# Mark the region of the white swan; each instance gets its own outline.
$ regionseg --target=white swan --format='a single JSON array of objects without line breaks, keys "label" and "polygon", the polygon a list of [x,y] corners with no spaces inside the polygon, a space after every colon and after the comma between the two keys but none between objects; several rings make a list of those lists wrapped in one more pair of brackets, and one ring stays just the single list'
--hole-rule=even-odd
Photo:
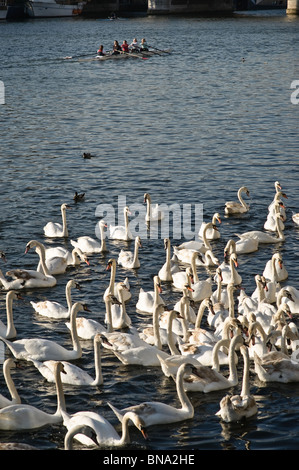
[{"label": "white swan", "polygon": [[16,337],[17,336],[17,332],[14,323],[12,306],[13,308],[13,301],[16,299],[21,299],[20,294],[14,291],[9,291],[6,295],[6,316],[7,320],[6,325],[0,320],[0,336],[1,336],[7,339],[11,339]]},{"label": "white swan", "polygon": [[119,240],[123,240],[128,241],[133,239],[133,236],[129,228],[129,224],[128,217],[131,213],[128,206],[125,206],[123,211],[124,215],[125,225],[123,226],[119,225],[115,226],[111,225],[109,227],[109,238]]},{"label": "white swan", "polygon": [[[218,353],[215,356],[215,350],[213,357],[212,368],[206,365],[200,365],[196,367],[197,371],[197,376],[188,379],[183,382],[184,389],[187,391],[199,391],[204,393],[208,393],[217,390],[221,390],[235,386],[238,382],[238,374],[235,356],[235,352],[243,342],[242,335],[235,335],[231,340],[225,339],[219,340],[214,347]],[[219,372],[218,357],[221,346],[226,346],[229,345],[229,352],[228,356],[229,364],[229,376],[227,377]]]},{"label": "white swan", "polygon": [[181,408],[177,408],[165,403],[152,401],[145,402],[122,409],[118,409],[110,403],[107,402],[110,407],[118,418],[120,422],[122,422],[126,413],[130,411],[136,413],[144,421],[146,428],[153,425],[174,423],[188,419],[192,419],[194,415],[194,408],[183,387],[183,380],[185,375],[197,375],[197,369],[191,363],[184,363],[179,368],[176,377],[176,386],[178,398],[181,404]]},{"label": "white swan", "polygon": [[[80,265],[81,261],[89,265],[89,260],[85,254],[77,247],[72,250],[71,255],[71,260],[68,253],[64,255],[59,255],[51,256],[48,249],[46,253],[45,263],[48,270],[51,275],[63,274],[70,266],[74,267]],[[41,262],[39,262],[37,269],[38,272],[43,272]]]},{"label": "white swan", "polygon": [[[216,230],[212,227],[210,228],[208,228],[206,232],[206,236],[208,240],[212,240],[219,239],[221,236],[220,232],[218,229]],[[220,214],[216,212],[213,216],[212,221],[213,226],[215,226],[217,221],[220,225],[221,223],[221,219]],[[205,228],[207,224],[203,222],[200,227],[199,232],[198,234],[199,238],[203,238],[203,233]]]},{"label": "white swan", "polygon": [[243,344],[240,348],[244,363],[243,368],[243,372],[242,387],[240,395],[225,395],[220,402],[220,409],[215,415],[220,416],[223,421],[228,423],[233,422],[237,422],[244,418],[249,418],[256,415],[258,411],[257,405],[254,396],[250,394],[249,373],[249,356],[247,347]]},{"label": "white swan", "polygon": [[193,291],[191,294],[191,298],[196,302],[198,302],[212,295],[212,281],[209,277],[207,280],[199,280],[196,267],[196,258],[198,255],[198,253],[194,253],[192,256],[191,262],[191,266],[193,277],[193,281],[191,285]]},{"label": "white swan", "polygon": [[[190,288],[193,281],[193,275],[192,268],[193,267],[189,266],[183,271],[180,270],[180,271],[173,273],[172,278],[172,286],[176,289],[182,291],[185,287],[187,284]],[[196,255],[198,255],[197,251],[196,253],[195,251]]]},{"label": "white swan", "polygon": [[78,311],[87,309],[81,302],[77,302],[72,307],[70,318],[71,322],[71,334],[73,346],[72,350],[67,349],[55,342],[51,340],[40,338],[23,339],[12,342],[1,337],[0,338],[8,347],[15,358],[30,361],[33,359],[41,361],[50,360],[68,360],[72,360],[80,358],[82,355],[82,349],[79,340],[76,327],[76,318]]},{"label": "white swan", "polygon": [[[181,298],[177,301],[174,307],[174,310],[178,311],[180,314],[184,316],[186,320],[190,323],[195,324],[196,320],[196,314],[194,309],[191,305],[191,297],[188,293],[193,291],[189,284],[186,284],[183,289],[183,294]],[[182,335],[181,331],[182,331],[180,327],[179,330],[175,333]],[[162,315],[160,319],[162,320]]]},{"label": "white swan", "polygon": [[226,202],[225,205],[224,211],[226,215],[236,214],[247,213],[249,209],[249,205],[245,203],[245,202],[242,197],[242,193],[245,193],[249,198],[250,194],[249,191],[246,186],[242,186],[238,191],[237,196],[238,196],[239,202],[235,202],[231,201]]},{"label": "white swan", "polygon": [[[215,326],[216,317],[215,316],[218,312],[223,313],[228,308],[229,304],[229,300],[227,288],[228,284],[226,287],[222,288],[222,283],[223,279],[222,274],[222,270],[220,266],[218,266],[215,273],[214,280],[217,284],[217,289],[211,294],[211,299],[213,303],[214,311],[214,315],[209,315],[208,318],[208,322],[210,326]],[[210,316],[210,322],[209,320]]]},{"label": "white swan", "polygon": [[18,269],[11,270],[6,273],[6,275],[11,277],[14,279],[12,281],[8,281],[3,275],[0,270],[0,280],[5,290],[15,289],[15,290],[36,288],[51,287],[55,286],[57,282],[56,278],[51,275],[45,263],[45,248],[43,244],[35,240],[31,240],[26,246],[25,255],[32,248],[34,247],[39,256],[43,272],[39,272],[34,270]]},{"label": "white swan", "polygon": [[120,302],[112,302],[111,309],[111,320],[107,316],[107,311],[106,309],[105,322],[109,324],[109,320],[112,324],[112,328],[113,330],[125,328],[129,328],[132,323],[131,319],[126,310],[126,306],[124,298],[125,294],[127,291],[127,287],[123,282],[119,282],[116,289],[117,291],[117,298],[120,299]]},{"label": "white swan", "polygon": [[293,213],[292,215],[292,219],[295,224],[298,225],[299,225],[299,213]]},{"label": "white swan", "polygon": [[144,196],[144,201],[147,205],[147,210],[145,218],[146,223],[147,222],[155,222],[163,219],[164,217],[164,213],[162,209],[160,208],[158,204],[153,205],[151,202],[151,198],[149,193],[145,193]]},{"label": "white swan", "polygon": [[[104,301],[106,297],[111,295],[116,297],[120,302],[121,300],[122,299],[118,298],[117,285],[115,281],[116,275],[116,259],[112,258],[108,260],[106,267],[106,271],[111,271],[110,281],[108,286],[104,293],[103,297]],[[131,299],[132,295],[130,291],[130,287],[129,282],[127,277],[124,281],[125,286],[126,284],[127,290],[123,292],[123,298],[125,302],[126,302]]]},{"label": "white swan", "polygon": [[67,306],[65,306],[58,302],[54,301],[47,300],[38,302],[30,301],[30,303],[35,311],[37,313],[42,316],[55,319],[64,319],[69,318],[71,310],[72,304],[72,299],[71,292],[72,288],[76,288],[80,290],[80,285],[74,280],[72,279],[67,282],[65,289],[65,293]]},{"label": "white swan", "polygon": [[288,285],[282,290],[289,292],[288,293],[288,295],[283,297],[285,297],[284,302],[287,303],[292,313],[298,313],[299,311],[299,290],[292,286]]},{"label": "white swan", "polygon": [[1,409],[12,404],[20,404],[21,400],[11,376],[11,369],[16,366],[15,361],[11,358],[9,358],[4,361],[3,368],[3,373],[7,387],[11,397],[11,399],[6,398],[6,397],[1,394],[0,395],[0,407]]},{"label": "white swan", "polygon": [[[101,364],[101,354],[100,352],[102,341],[100,334],[94,336],[94,354],[95,376],[94,378],[88,373],[74,364],[64,361],[60,361],[63,365],[64,372],[61,376],[62,383],[78,386],[98,386],[103,384],[103,378]],[[35,360],[31,361],[44,378],[50,383],[55,382],[55,372],[56,362],[52,360],[43,362]]]},{"label": "white swan", "polygon": [[[220,266],[221,271],[222,275],[222,284],[226,285],[227,284],[232,283],[235,285],[240,285],[242,282],[242,277],[238,272],[236,268],[238,268],[239,264],[238,263],[238,258],[236,253],[232,253],[229,257],[229,261],[227,263],[227,256],[225,256],[225,260]],[[214,279],[214,281],[217,282],[217,279],[215,274]]]},{"label": "white swan", "polygon": [[84,445],[89,447],[95,445],[94,439],[96,440],[98,446],[119,447],[126,445],[130,442],[129,429],[129,421],[132,421],[133,423],[142,434],[146,440],[147,436],[143,420],[136,414],[132,412],[126,413],[123,420],[122,427],[122,435],[120,436],[108,420],[96,412],[82,411],[71,415],[63,411],[63,424],[71,433],[73,428],[83,424],[92,428],[95,434],[94,438],[87,437],[89,435],[78,433],[73,437]]},{"label": "white swan", "polygon": [[9,431],[15,431],[35,429],[42,427],[46,425],[62,423],[62,410],[65,409],[65,400],[60,375],[63,371],[63,367],[61,363],[57,361],[55,369],[55,377],[57,396],[57,408],[54,414],[47,413],[33,406],[26,404],[15,404],[4,407],[0,411],[0,430]]},{"label": "white swan", "polygon": [[61,205],[62,224],[59,223],[49,222],[43,227],[44,234],[45,236],[50,238],[59,237],[68,237],[68,230],[66,216],[66,209],[71,209],[71,207],[65,203]]},{"label": "white swan", "polygon": [[285,207],[282,201],[281,200],[282,197],[286,197],[286,195],[285,194],[281,192],[277,192],[272,203],[269,207],[268,215],[264,224],[264,229],[270,231],[276,231],[276,213],[280,213],[282,217],[281,227],[283,231],[285,227],[283,221],[287,220],[286,219],[286,214]]},{"label": "white swan", "polygon": [[154,276],[153,282],[154,284],[154,291],[144,291],[141,287],[139,293],[138,300],[136,304],[136,309],[138,312],[149,313],[153,313],[155,304],[160,304],[165,305],[164,301],[160,295],[162,293],[162,289],[160,280],[158,276]]},{"label": "white swan", "polygon": [[271,259],[267,261],[263,273],[263,275],[266,279],[276,283],[279,282],[285,281],[288,277],[288,272],[283,261],[283,259],[281,253],[275,252],[277,253],[274,253]]},{"label": "white swan", "polygon": [[165,238],[164,241],[164,248],[166,252],[166,260],[162,267],[160,269],[158,273],[158,275],[161,281],[170,282],[174,281],[173,280],[173,274],[180,271],[180,270],[177,263],[172,259],[171,258],[171,243],[169,238]]},{"label": "white swan", "polygon": [[281,221],[282,223],[281,217],[282,217],[280,213],[276,213],[277,232],[278,236],[276,237],[262,231],[256,230],[245,232],[241,235],[243,239],[246,238],[253,238],[259,241],[260,244],[279,243],[285,241],[285,236],[281,226]]},{"label": "white swan", "polygon": [[104,232],[104,228],[108,226],[105,221],[101,220],[98,224],[100,229],[101,238],[101,242],[89,236],[82,236],[76,239],[78,241],[72,240],[70,242],[73,247],[78,248],[84,253],[88,255],[99,253],[104,253],[108,251],[105,239]]},{"label": "white swan", "polygon": [[299,363],[292,361],[290,358],[271,361],[265,361],[256,354],[255,354],[254,358],[255,372],[260,380],[264,382],[271,382],[290,383],[299,381]]},{"label": "white swan", "polygon": [[174,247],[174,252],[179,260],[183,262],[184,258],[188,257],[188,250],[197,251],[203,254],[208,250],[212,251],[212,247],[207,237],[207,232],[210,230],[217,231],[218,229],[214,223],[210,222],[205,225],[203,230],[202,237],[202,241],[191,240],[183,243],[176,247]]},{"label": "white swan", "polygon": [[245,254],[255,252],[259,249],[259,240],[254,238],[249,238],[245,237],[241,234],[236,233],[236,236],[240,238],[235,243],[235,250],[236,254]]},{"label": "white swan", "polygon": [[134,252],[123,250],[120,251],[118,258],[118,264],[123,267],[127,269],[136,269],[140,267],[140,263],[138,255],[139,255],[139,248],[143,246],[142,245],[141,240],[139,236],[136,236],[135,241],[134,248]]}]

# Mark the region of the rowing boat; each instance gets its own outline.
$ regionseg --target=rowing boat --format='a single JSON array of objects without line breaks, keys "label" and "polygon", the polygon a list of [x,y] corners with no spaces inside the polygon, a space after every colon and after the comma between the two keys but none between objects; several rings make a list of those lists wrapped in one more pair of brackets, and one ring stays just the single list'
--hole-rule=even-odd
[{"label": "rowing boat", "polygon": [[87,59],[79,59],[79,61],[91,61],[98,60],[96,61],[114,60],[118,60],[134,58],[141,59],[146,59],[152,56],[157,55],[161,55],[164,53],[162,52],[170,54],[168,53],[172,52],[168,49],[169,50],[165,50],[157,51],[153,50],[125,53],[127,52],[121,52],[118,54],[114,54],[110,52],[107,52],[106,55],[101,56],[97,55],[95,57]]}]

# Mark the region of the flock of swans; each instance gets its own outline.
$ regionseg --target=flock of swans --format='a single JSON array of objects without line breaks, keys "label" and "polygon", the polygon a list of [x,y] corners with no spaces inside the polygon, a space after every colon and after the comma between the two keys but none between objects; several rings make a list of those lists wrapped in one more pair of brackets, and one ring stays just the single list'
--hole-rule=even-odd
[{"label": "flock of swans", "polygon": [[[38,337],[20,338],[13,317],[13,303],[29,289],[54,288],[57,283],[56,274],[71,273],[71,267],[89,262],[90,257],[110,253],[104,234],[105,228],[109,230],[109,238],[124,241],[132,240],[129,225],[130,207],[124,208],[124,226],[107,226],[104,221],[99,222],[101,241],[85,236],[70,241],[71,252],[60,246],[48,248],[39,240],[30,240],[25,247],[25,254],[34,249],[38,257],[37,270],[17,268],[8,270],[5,276],[0,269],[0,283],[6,296],[6,321],[0,321],[0,341],[5,345],[7,356],[3,365],[3,373],[7,387],[0,396],[0,431],[26,431],[53,424],[61,424],[65,430],[65,449],[73,449],[73,439],[82,447],[119,447],[130,443],[130,425],[134,425],[146,439],[149,426],[173,423],[194,418],[195,409],[187,393],[193,392],[210,393],[223,390],[224,395],[220,402],[216,416],[228,423],[250,418],[258,414],[257,402],[250,388],[250,373],[263,382],[299,382],[299,332],[291,316],[299,312],[299,291],[293,286],[280,286],[288,280],[288,272],[278,249],[267,263],[263,271],[255,276],[256,289],[251,295],[244,293],[242,275],[238,270],[238,258],[258,251],[261,244],[277,245],[285,241],[285,230],[286,213],[283,201],[286,196],[279,183],[275,181],[275,193],[265,218],[264,230],[255,230],[237,234],[238,240],[228,239],[221,261],[214,253],[215,242],[221,238],[221,215],[215,212],[210,222],[201,224],[197,240],[191,240],[172,247],[170,238],[164,240],[165,260],[159,260],[156,273],[153,278],[153,290],[147,291],[141,288],[134,309],[145,319],[146,328],[137,327],[128,311],[132,296],[129,277],[117,282],[117,270],[128,274],[133,270],[142,270],[144,264],[139,253],[143,243],[139,236],[135,238],[133,251],[120,249],[118,257],[108,259],[106,270],[110,272],[110,281],[102,295],[105,315],[97,320],[87,318],[88,306],[82,301],[72,302],[72,289],[80,289],[80,285],[72,278],[67,281],[63,303],[49,299],[39,302],[30,301],[31,308],[41,317],[64,322],[72,341],[72,349],[55,341]],[[179,407],[157,401],[148,401],[118,408],[113,402],[106,402],[121,424],[121,436],[104,416],[93,411],[83,410],[73,414],[68,413],[63,386],[67,384],[76,387],[105,387],[105,375],[102,371],[102,353],[104,349],[123,364],[159,368],[164,375],[175,383]],[[22,398],[15,385],[11,375],[17,361],[24,361],[34,366],[45,380],[56,385],[57,410],[52,414],[22,402]],[[82,357],[81,339],[92,341],[94,346],[94,377],[71,362]],[[68,204],[61,204],[62,224],[49,222],[44,228],[44,237],[56,239],[69,239],[66,214]],[[225,203],[224,213],[228,217],[246,213],[251,210],[242,195],[250,196],[249,190],[244,186],[238,190],[238,201]],[[156,223],[164,217],[158,205],[152,205],[150,196],[147,192],[143,197],[147,207],[145,222]],[[170,307],[163,298],[164,285],[176,294],[176,301]],[[198,272],[214,272],[206,279],[200,279]],[[2,262],[6,262],[5,253],[1,252]],[[298,223],[294,214],[293,221]]]}]

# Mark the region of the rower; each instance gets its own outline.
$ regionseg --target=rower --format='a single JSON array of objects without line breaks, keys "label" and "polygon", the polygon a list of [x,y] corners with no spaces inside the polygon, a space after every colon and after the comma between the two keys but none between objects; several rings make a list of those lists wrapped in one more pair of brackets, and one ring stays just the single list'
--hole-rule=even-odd
[{"label": "rower", "polygon": [[122,44],[121,48],[123,52],[127,52],[128,54],[129,50],[129,46],[126,40],[124,40]]},{"label": "rower", "polygon": [[121,50],[121,46],[119,44],[117,40],[115,40],[114,43],[113,47],[113,51],[112,54],[115,55],[119,54]]},{"label": "rower", "polygon": [[129,47],[132,53],[133,52],[139,52],[139,48],[137,38],[134,38],[132,42],[129,46]]},{"label": "rower", "polygon": [[148,47],[146,41],[146,39],[144,38],[142,38],[140,47],[141,51],[148,51]]},{"label": "rower", "polygon": [[100,56],[104,56],[107,54],[104,52],[103,45],[100,45],[99,50],[98,48],[97,55]]}]

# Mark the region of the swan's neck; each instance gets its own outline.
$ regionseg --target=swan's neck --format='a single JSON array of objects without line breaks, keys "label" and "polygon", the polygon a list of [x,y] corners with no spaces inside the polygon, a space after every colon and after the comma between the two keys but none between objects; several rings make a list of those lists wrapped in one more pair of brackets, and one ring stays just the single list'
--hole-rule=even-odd
[{"label": "swan's neck", "polygon": [[61,415],[62,412],[66,412],[66,406],[65,399],[62,382],[61,377],[60,366],[59,368],[57,363],[55,374],[55,380],[57,396],[57,409],[55,415]]},{"label": "swan's neck", "polygon": [[3,274],[1,270],[0,271],[0,281],[5,289],[8,290],[10,286],[10,284],[6,279]]},{"label": "swan's neck", "polygon": [[197,253],[194,253],[192,256],[191,261],[192,275],[193,273],[194,283],[200,282],[199,281],[199,280],[196,267],[196,261]]},{"label": "swan's neck", "polygon": [[186,295],[182,300],[183,306],[183,317],[181,321],[182,321],[183,337],[183,341],[186,342],[188,341],[189,337],[188,325],[189,317],[190,300],[189,299]]},{"label": "swan's neck", "polygon": [[68,232],[66,216],[66,210],[67,209],[63,208],[61,210],[62,217],[63,229],[63,233],[62,233],[64,237],[68,237]]},{"label": "swan's neck", "polygon": [[95,338],[94,341],[94,352],[95,372],[95,379],[94,384],[97,385],[102,385],[103,383],[103,379],[101,361],[101,342]]},{"label": "swan's neck", "polygon": [[265,293],[264,288],[262,284],[263,283],[258,282],[258,302],[260,303],[264,301],[265,299]]},{"label": "swan's neck", "polygon": [[230,260],[230,264],[231,274],[230,283],[236,284],[238,283],[237,278],[237,271],[235,266],[234,261],[231,257]]},{"label": "swan's neck", "polygon": [[71,339],[72,337],[73,350],[80,354],[82,353],[82,350],[79,338],[77,331],[76,319],[77,317],[78,308],[74,307],[76,308],[73,307],[71,312],[70,319]]},{"label": "swan's neck", "polygon": [[202,236],[203,241],[205,246],[207,250],[212,250],[212,247],[208,239],[207,238],[207,233],[208,229],[213,227],[213,224],[211,223],[207,223],[204,228]]},{"label": "swan's neck", "polygon": [[276,264],[276,260],[273,256],[271,262],[272,265],[273,275],[272,281],[274,282],[278,282],[278,277]]},{"label": "swan's neck", "polygon": [[205,301],[202,301],[200,307],[199,307],[196,319],[195,325],[195,329],[199,329],[201,325],[202,317],[203,319],[203,314],[206,308],[206,306]]},{"label": "swan's neck", "polygon": [[225,338],[224,338],[220,340],[215,344],[215,345],[212,352],[212,368],[218,371],[219,371],[220,367],[219,360],[219,356],[218,356],[220,348],[223,347],[229,347],[230,343],[230,340]]},{"label": "swan's neck", "polygon": [[242,206],[246,209],[248,208],[248,206],[245,202],[242,197],[242,192],[243,192],[241,188],[240,188],[238,192],[238,198]]},{"label": "swan's neck", "polygon": [[106,241],[104,233],[104,228],[101,224],[100,227],[101,243],[101,250],[102,252],[107,251]]},{"label": "swan's neck", "polygon": [[194,410],[191,402],[184,389],[183,383],[184,371],[184,367],[180,367],[178,370],[176,380],[176,384],[177,394],[181,404],[182,410],[187,411],[192,414]]},{"label": "swan's neck", "polygon": [[68,282],[65,289],[65,294],[66,296],[67,306],[70,313],[72,306],[72,294],[71,296],[72,281],[70,282]]},{"label": "swan's neck", "polygon": [[129,225],[128,214],[126,210],[124,214],[125,224],[125,229],[127,235],[128,233]]},{"label": "swan's neck", "polygon": [[156,347],[160,350],[162,350],[162,345],[160,336],[159,323],[159,304],[155,304],[153,314],[153,321],[154,339],[154,343]]},{"label": "swan's neck", "polygon": [[21,401],[19,395],[17,391],[14,383],[11,377],[11,371],[10,369],[11,365],[11,361],[10,359],[6,361],[5,362],[3,366],[3,373],[9,392],[11,396],[12,402],[16,403],[20,403]]},{"label": "swan's neck", "polygon": [[111,266],[111,273],[109,287],[109,293],[112,295],[114,295],[114,289],[116,273],[116,264],[114,259]]},{"label": "swan's neck", "polygon": [[240,340],[241,336],[237,335],[233,337],[234,338],[230,341],[229,354],[229,376],[228,380],[233,384],[235,384],[238,382],[237,369],[235,358],[235,354],[236,344],[241,341]]},{"label": "swan's neck", "polygon": [[285,239],[284,233],[283,232],[281,220],[278,217],[276,220],[276,225],[277,229],[278,237],[279,240],[284,241]]},{"label": "swan's neck", "polygon": [[171,353],[171,355],[179,355],[180,353],[177,348],[175,344],[173,332],[172,327],[174,317],[175,313],[173,311],[169,313],[167,324],[167,336],[168,346]]},{"label": "swan's neck", "polygon": [[147,203],[147,209],[146,218],[147,220],[151,220],[152,213],[151,204],[151,199],[149,195],[148,195],[146,199]]},{"label": "swan's neck", "polygon": [[13,295],[15,294],[9,293],[8,293],[6,297],[6,305],[7,321],[7,325],[6,336],[11,338],[12,337],[16,337],[17,333],[14,325],[13,318],[13,312],[12,308],[13,302]]},{"label": "swan's neck", "polygon": [[139,257],[138,259],[139,251],[139,241],[135,241],[134,253],[133,260],[133,267],[139,267]]},{"label": "swan's neck", "polygon": [[243,358],[244,363],[243,364],[243,372],[242,387],[240,395],[242,397],[248,396],[250,395],[249,374],[249,357],[248,350],[246,346],[241,346],[241,351]]},{"label": "swan's neck", "polygon": [[123,416],[122,423],[122,435],[120,439],[117,444],[120,446],[130,443],[129,426],[129,422],[132,417],[133,417],[133,413],[128,412]]},{"label": "swan's neck", "polygon": [[262,326],[259,322],[254,322],[252,326],[251,326],[253,334],[255,335],[257,330],[260,334],[262,339],[262,341],[265,346],[267,339],[267,335],[264,330]]},{"label": "swan's neck", "polygon": [[229,317],[231,318],[235,318],[235,304],[234,300],[233,289],[229,288],[228,290],[227,288],[228,293],[229,311]]},{"label": "swan's neck", "polygon": [[45,276],[50,277],[52,277],[46,264],[46,257],[45,248],[42,244],[38,244],[37,246],[36,244],[36,252],[38,253],[40,260],[40,265],[43,272]]},{"label": "swan's neck", "polygon": [[222,284],[221,278],[218,274],[217,289],[216,294],[217,302],[220,303],[221,303]]},{"label": "swan's neck", "polygon": [[113,331],[112,320],[111,305],[111,301],[112,300],[108,299],[105,301],[106,307],[106,316],[107,332],[110,333]]}]

